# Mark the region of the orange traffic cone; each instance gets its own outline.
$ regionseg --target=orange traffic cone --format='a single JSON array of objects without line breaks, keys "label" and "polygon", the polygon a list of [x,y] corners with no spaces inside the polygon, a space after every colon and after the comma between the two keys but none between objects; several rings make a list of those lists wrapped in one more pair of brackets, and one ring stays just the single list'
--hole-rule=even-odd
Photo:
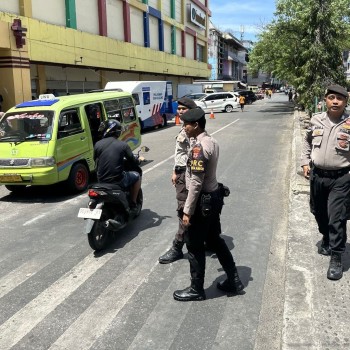
[{"label": "orange traffic cone", "polygon": [[212,109],[211,108],[210,119],[215,119],[214,113]]},{"label": "orange traffic cone", "polygon": [[176,114],[175,119],[175,125],[181,125],[180,118],[178,114]]}]

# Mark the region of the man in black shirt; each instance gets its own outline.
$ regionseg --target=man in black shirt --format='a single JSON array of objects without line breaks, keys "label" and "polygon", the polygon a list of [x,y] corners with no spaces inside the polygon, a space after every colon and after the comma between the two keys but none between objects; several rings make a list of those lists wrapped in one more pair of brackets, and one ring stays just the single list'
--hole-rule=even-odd
[{"label": "man in black shirt", "polygon": [[102,139],[95,144],[94,149],[94,159],[97,165],[97,176],[98,182],[117,184],[124,188],[130,188],[131,202],[131,208],[135,208],[136,206],[137,197],[141,184],[140,174],[136,171],[125,171],[124,166],[124,158],[128,161],[131,166],[137,168],[138,164],[128,144],[124,141],[118,140],[121,132],[121,124],[115,120],[109,120],[100,124],[99,132],[103,131]]}]

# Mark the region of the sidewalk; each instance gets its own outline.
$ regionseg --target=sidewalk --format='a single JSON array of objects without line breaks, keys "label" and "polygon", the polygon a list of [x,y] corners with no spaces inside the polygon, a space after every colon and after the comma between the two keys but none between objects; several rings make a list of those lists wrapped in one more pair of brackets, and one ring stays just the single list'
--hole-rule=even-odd
[{"label": "sidewalk", "polygon": [[294,349],[331,350],[350,349],[350,324],[349,320],[350,304],[350,256],[349,247],[347,243],[347,250],[343,257],[344,263],[344,277],[339,281],[330,281],[326,277],[329,261],[329,257],[318,255],[317,249],[321,236],[318,232],[317,226],[313,216],[309,210],[309,183],[302,175],[299,163],[303,133],[303,126],[299,119],[305,119],[304,112],[295,111],[294,118],[294,131],[292,157],[289,216],[288,243],[286,262],[286,269],[284,317],[284,324],[282,338],[282,350]]}]

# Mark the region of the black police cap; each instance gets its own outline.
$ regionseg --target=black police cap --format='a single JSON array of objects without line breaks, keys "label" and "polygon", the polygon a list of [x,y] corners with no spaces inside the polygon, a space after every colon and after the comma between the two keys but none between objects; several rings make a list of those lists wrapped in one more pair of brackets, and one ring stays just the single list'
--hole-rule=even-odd
[{"label": "black police cap", "polygon": [[335,84],[333,85],[328,86],[325,92],[325,96],[326,96],[331,93],[336,93],[341,95],[347,98],[349,97],[347,90],[343,87],[339,85]]},{"label": "black police cap", "polygon": [[181,119],[185,122],[191,122],[189,123],[195,122],[202,118],[203,117],[205,117],[205,113],[203,109],[199,108],[194,108],[196,109],[191,109],[184,113],[181,117]]},{"label": "black police cap", "polygon": [[178,106],[179,105],[189,108],[187,109],[192,109],[197,107],[196,103],[191,99],[186,97],[184,97],[180,98],[177,102],[178,102]]}]

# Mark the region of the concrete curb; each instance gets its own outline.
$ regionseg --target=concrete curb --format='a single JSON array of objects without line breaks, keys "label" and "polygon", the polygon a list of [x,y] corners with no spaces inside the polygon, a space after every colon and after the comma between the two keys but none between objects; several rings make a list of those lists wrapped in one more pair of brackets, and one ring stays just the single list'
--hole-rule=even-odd
[{"label": "concrete curb", "polygon": [[305,120],[308,120],[306,114],[297,110],[294,113],[294,131],[292,147],[292,157],[291,161],[292,163],[290,187],[293,194],[309,194],[309,181],[304,178],[302,170],[300,166],[300,154],[302,146],[302,141],[304,134],[304,132],[301,127],[301,124],[305,124]]}]

